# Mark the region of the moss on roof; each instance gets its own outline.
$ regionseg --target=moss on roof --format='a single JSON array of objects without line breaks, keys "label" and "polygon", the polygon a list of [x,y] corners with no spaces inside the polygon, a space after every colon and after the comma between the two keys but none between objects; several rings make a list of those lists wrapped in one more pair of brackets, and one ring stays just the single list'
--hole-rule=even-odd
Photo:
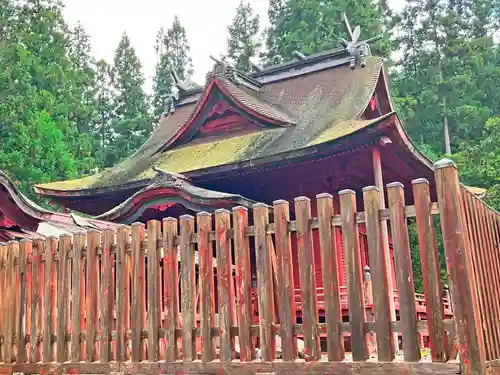
[{"label": "moss on roof", "polygon": [[44,184],[37,187],[43,190],[57,190],[64,191],[119,186],[125,183],[150,178],[155,174],[152,167],[157,166],[169,172],[187,172],[270,156],[311,146],[337,139],[366,127],[373,122],[360,120],[361,115],[368,104],[373,93],[382,68],[382,59],[375,57],[368,57],[366,68],[349,69],[347,65],[303,75],[263,86],[259,92],[257,99],[267,103],[278,103],[297,119],[297,124],[289,127],[265,130],[255,133],[218,140],[207,143],[181,147],[159,152],[161,148],[188,118],[194,110],[194,106],[180,108],[175,114],[167,116],[145,145],[140,148],[136,153],[110,170],[82,179]]}]

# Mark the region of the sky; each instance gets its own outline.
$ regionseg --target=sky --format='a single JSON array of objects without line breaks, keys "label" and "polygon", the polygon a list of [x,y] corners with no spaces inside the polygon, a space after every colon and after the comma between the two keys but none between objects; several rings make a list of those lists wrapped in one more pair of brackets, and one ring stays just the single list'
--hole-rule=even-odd
[{"label": "sky", "polygon": [[[67,21],[72,27],[79,20],[90,35],[93,55],[97,58],[112,62],[114,53],[123,32],[127,32],[143,66],[143,71],[147,80],[146,89],[151,92],[151,84],[156,62],[156,55],[153,47],[156,39],[157,32],[162,26],[166,29],[171,25],[174,15],[178,15],[186,30],[191,49],[191,55],[195,71],[193,80],[199,83],[204,83],[206,73],[212,68],[213,64],[210,55],[218,57],[225,52],[227,40],[227,27],[233,19],[239,0],[63,0],[65,7],[64,14]],[[261,25],[265,26],[267,22],[267,16],[268,0],[250,0],[251,5],[261,18]]]}]

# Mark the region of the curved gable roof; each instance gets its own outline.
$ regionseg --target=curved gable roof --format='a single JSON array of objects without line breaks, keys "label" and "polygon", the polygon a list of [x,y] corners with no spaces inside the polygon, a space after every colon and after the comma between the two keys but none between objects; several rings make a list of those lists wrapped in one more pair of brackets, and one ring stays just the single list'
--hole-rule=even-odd
[{"label": "curved gable roof", "polygon": [[[174,112],[166,116],[146,143],[133,155],[113,168],[96,175],[77,180],[38,185],[35,188],[38,193],[57,196],[59,191],[78,196],[87,191],[114,187],[119,189],[130,182],[147,180],[155,175],[152,166],[156,165],[171,172],[185,173],[199,169],[255,159],[287,152],[343,137],[373,123],[373,121],[362,121],[361,116],[375,90],[383,65],[382,59],[377,57],[369,57],[365,68],[349,69],[348,60],[342,57],[339,63],[327,65],[321,61],[318,70],[311,70],[308,66],[305,73],[295,72],[289,77],[264,83],[254,88],[241,84],[219,80],[217,84],[230,97],[243,104],[248,112],[253,111],[283,125],[255,133],[218,140],[209,143],[169,149],[167,144],[195,114],[195,110],[199,107],[200,97],[181,102]],[[262,80],[266,77],[257,77]]]}]

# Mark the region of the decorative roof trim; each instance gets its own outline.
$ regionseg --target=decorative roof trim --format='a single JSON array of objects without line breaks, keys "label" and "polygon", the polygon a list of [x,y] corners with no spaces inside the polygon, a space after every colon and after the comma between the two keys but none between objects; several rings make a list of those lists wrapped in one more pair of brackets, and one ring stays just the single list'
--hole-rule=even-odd
[{"label": "decorative roof trim", "polygon": [[[128,224],[139,219],[140,215],[149,207],[155,203],[160,199],[164,203],[171,202],[177,204],[181,204],[189,210],[197,212],[206,211],[213,211],[218,208],[230,208],[234,206],[242,206],[251,208],[256,202],[240,195],[226,193],[210,190],[196,186],[184,175],[177,174],[164,171],[159,168],[153,167],[157,174],[152,178],[147,186],[127,199],[122,203],[111,210],[96,217],[101,220],[119,222],[123,224]],[[169,197],[175,197],[175,199],[168,200]],[[177,192],[172,195],[172,191]]]},{"label": "decorative roof trim", "polygon": [[194,123],[196,121],[215,89],[219,90],[223,95],[233,102],[238,109],[243,111],[250,116],[256,118],[262,122],[274,124],[278,126],[283,126],[291,124],[291,122],[286,122],[282,120],[264,115],[250,108],[229,92],[226,86],[222,83],[225,78],[222,78],[219,73],[207,76],[207,84],[201,98],[198,102],[195,109],[184,124],[162,147],[157,150],[157,153],[165,151],[175,145],[176,143]]}]

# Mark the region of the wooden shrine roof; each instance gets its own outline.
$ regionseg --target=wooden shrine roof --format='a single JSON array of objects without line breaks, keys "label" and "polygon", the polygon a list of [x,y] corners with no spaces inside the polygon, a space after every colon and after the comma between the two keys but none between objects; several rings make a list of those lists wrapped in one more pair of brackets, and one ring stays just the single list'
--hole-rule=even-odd
[{"label": "wooden shrine roof", "polygon": [[36,239],[65,234],[71,235],[86,230],[94,229],[99,230],[116,228],[117,224],[94,219],[84,218],[79,215],[54,212],[44,209],[29,199],[21,193],[15,184],[8,177],[4,172],[0,171],[0,241],[19,240],[24,238],[29,239]]},{"label": "wooden shrine roof", "polygon": [[[189,173],[230,164],[261,160],[271,156],[282,155],[286,159],[287,153],[308,148],[343,138],[378,123],[386,114],[379,119],[363,120],[361,116],[368,106],[383,71],[383,60],[377,57],[369,57],[365,68],[350,69],[348,53],[342,49],[307,57],[305,61],[288,63],[246,76],[236,72],[233,80],[225,74],[212,74],[203,90],[192,90],[176,104],[175,112],[166,114],[147,142],[133,155],[111,169],[81,179],[37,185],[35,189],[38,193],[49,196],[80,196],[104,189],[121,190],[128,184],[147,181],[155,175],[154,166],[176,173]],[[214,140],[204,143],[190,143],[189,137],[179,144],[180,136],[195,131],[203,105],[214,95],[219,95],[248,116],[261,116],[263,122],[271,124],[260,131]]]},{"label": "wooden shrine roof", "polygon": [[123,224],[131,224],[136,221],[140,221],[141,216],[147,208],[154,207],[160,210],[166,210],[175,205],[182,205],[185,209],[195,212],[199,212],[203,211],[212,213],[219,209],[230,209],[237,206],[242,206],[249,209],[257,202],[246,198],[240,195],[214,191],[195,186],[192,182],[184,176],[163,171],[155,167],[156,175],[146,187],[134,194],[122,203],[109,211],[104,213],[97,217],[97,219],[116,222]]}]

